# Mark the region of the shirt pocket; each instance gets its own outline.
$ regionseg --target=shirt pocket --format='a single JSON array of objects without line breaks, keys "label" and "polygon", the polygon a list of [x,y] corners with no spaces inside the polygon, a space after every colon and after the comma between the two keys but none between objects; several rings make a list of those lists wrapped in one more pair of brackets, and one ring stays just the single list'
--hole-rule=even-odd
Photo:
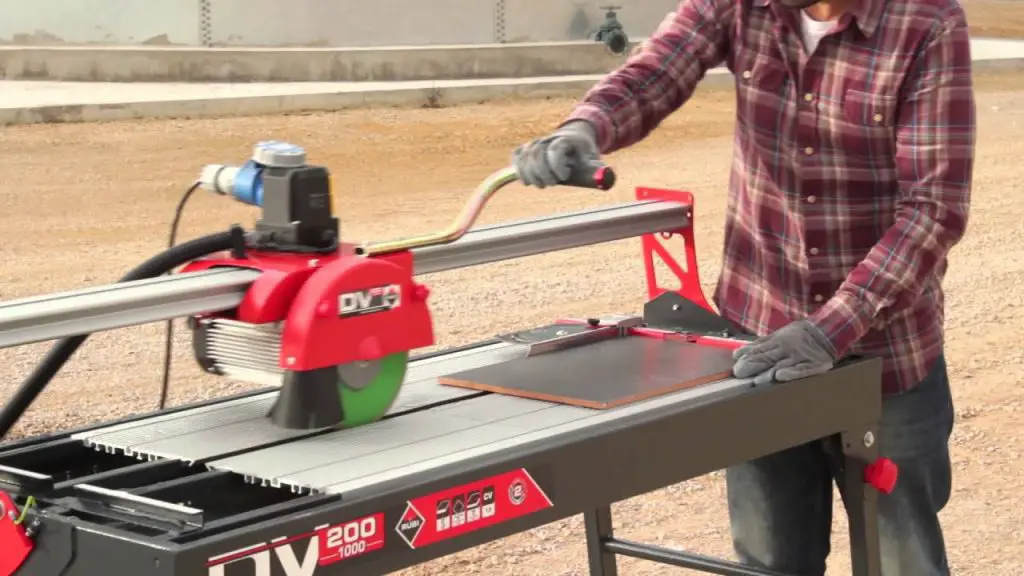
[{"label": "shirt pocket", "polygon": [[846,89],[842,103],[837,144],[836,148],[844,153],[856,164],[879,169],[887,167],[891,163],[895,145],[895,132],[898,110],[898,100],[896,96],[869,92],[853,89]]},{"label": "shirt pocket", "polygon": [[741,87],[750,90],[762,90],[770,92],[778,91],[789,77],[787,71],[782,63],[771,57],[761,54],[755,54],[744,59],[736,71],[736,76]]},{"label": "shirt pocket", "polygon": [[740,124],[758,134],[759,140],[763,137],[774,140],[778,138],[787,105],[786,97],[789,86],[789,73],[782,63],[775,59],[761,54],[757,54],[744,59],[734,72],[736,79],[737,117]]}]

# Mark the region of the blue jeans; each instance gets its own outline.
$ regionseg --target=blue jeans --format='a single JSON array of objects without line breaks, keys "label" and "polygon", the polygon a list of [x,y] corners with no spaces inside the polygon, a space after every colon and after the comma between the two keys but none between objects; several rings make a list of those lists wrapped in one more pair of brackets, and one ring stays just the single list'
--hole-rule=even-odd
[{"label": "blue jeans", "polygon": [[[949,576],[949,571],[943,535],[938,515],[948,501],[951,491],[951,463],[948,447],[954,416],[946,363],[941,357],[923,381],[908,393],[884,397],[878,437],[881,455],[894,461],[900,470],[897,485],[891,495],[879,494],[878,502],[882,576]],[[734,548],[742,564],[799,576],[823,576],[830,548],[833,484],[832,467],[820,442],[800,446],[727,469],[727,490]]]}]

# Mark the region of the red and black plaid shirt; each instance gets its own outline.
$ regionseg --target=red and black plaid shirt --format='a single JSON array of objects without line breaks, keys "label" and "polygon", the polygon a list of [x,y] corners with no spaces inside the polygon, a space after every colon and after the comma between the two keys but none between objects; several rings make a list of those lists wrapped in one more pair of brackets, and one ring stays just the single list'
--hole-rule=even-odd
[{"label": "red and black plaid shirt", "polygon": [[714,298],[721,314],[760,336],[798,319],[808,318],[824,332],[839,357],[852,353],[880,356],[884,362],[883,387],[886,394],[909,390],[924,378],[943,347],[944,298],[941,283],[947,269],[947,253],[964,234],[968,217],[975,139],[975,113],[968,28],[958,0],[857,0],[812,55],[806,54],[799,34],[799,14],[768,0],[683,0],[677,11],[650,40],[650,46],[591,89],[570,118],[593,122],[603,154],[637,143],[688,99],[708,70],[724,63],[736,77],[737,105],[735,147],[725,233],[724,264]]}]

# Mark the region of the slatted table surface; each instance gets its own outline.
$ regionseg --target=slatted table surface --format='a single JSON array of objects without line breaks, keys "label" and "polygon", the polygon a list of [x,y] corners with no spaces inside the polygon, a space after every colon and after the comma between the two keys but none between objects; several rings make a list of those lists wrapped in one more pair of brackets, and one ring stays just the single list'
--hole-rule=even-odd
[{"label": "slatted table surface", "polygon": [[[278,430],[264,417],[274,400],[274,393],[87,432],[78,438],[100,449],[125,452],[144,458],[165,458],[206,462],[211,469],[228,470],[271,485],[287,486],[297,490],[330,493],[346,493],[527,443],[548,440],[586,428],[598,429],[648,409],[669,405],[699,404],[748,390],[751,381],[726,378],[611,409],[600,410],[441,385],[438,377],[505,363],[510,365],[526,357],[526,346],[501,343],[411,362],[407,383],[388,416],[380,422],[349,430],[327,431]],[[666,352],[684,346],[688,356],[697,345],[629,336],[600,343],[602,355],[634,368],[614,375],[623,387],[635,387],[638,379],[678,378],[678,362],[640,363],[637,354],[667,358]],[[599,364],[591,364],[589,373],[586,366],[573,367],[578,377],[590,380],[601,377]],[[702,347],[717,357],[721,350]],[[568,350],[575,354],[593,344]],[[567,351],[550,352],[552,360]]]}]

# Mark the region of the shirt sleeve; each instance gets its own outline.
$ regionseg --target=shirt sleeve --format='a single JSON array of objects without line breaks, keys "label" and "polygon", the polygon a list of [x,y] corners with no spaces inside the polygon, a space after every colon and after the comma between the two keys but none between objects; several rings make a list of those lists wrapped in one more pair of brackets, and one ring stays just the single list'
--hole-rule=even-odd
[{"label": "shirt sleeve", "polygon": [[962,11],[958,8],[956,14],[939,27],[921,53],[909,79],[897,121],[895,162],[901,193],[894,223],[862,261],[848,276],[835,295],[810,318],[830,343],[837,358],[844,356],[852,345],[866,333],[882,311],[897,304],[910,306],[921,295],[925,283],[948,252],[963,236],[967,225],[974,160],[976,111],[973,93],[970,48],[967,25]]},{"label": "shirt sleeve", "polygon": [[723,62],[729,50],[729,32],[734,0],[682,0],[672,18],[666,19],[641,51],[628,59],[626,63],[590,89],[566,121],[585,120],[594,126],[600,151],[604,154],[626,147],[643,139],[663,120],[688,100],[707,71]]}]

